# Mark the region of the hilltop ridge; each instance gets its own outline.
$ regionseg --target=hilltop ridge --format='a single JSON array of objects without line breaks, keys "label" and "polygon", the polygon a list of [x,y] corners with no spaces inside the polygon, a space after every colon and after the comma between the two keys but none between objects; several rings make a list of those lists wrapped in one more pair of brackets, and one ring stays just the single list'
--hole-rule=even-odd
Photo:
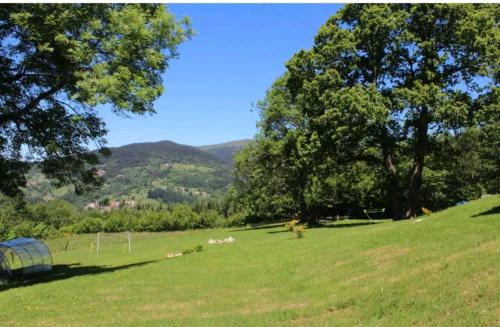
[{"label": "hilltop ridge", "polygon": [[234,156],[241,148],[253,140],[250,139],[243,139],[239,140],[217,144],[200,146],[197,148],[211,154],[221,160],[232,165]]},{"label": "hilltop ridge", "polygon": [[105,179],[105,183],[99,191],[76,197],[71,187],[54,188],[44,176],[35,172],[30,176],[29,186],[26,190],[26,198],[31,201],[58,199],[63,199],[76,204],[85,205],[91,201],[110,200],[126,200],[130,199],[141,200],[153,199],[167,203],[191,202],[199,198],[216,198],[222,196],[232,179],[232,164],[227,158],[227,152],[220,158],[220,152],[235,150],[243,141],[229,142],[229,147],[211,146],[219,155],[213,154],[200,148],[164,140],[165,141],[136,143],[110,148],[112,155],[107,158],[101,158],[101,163],[98,167],[98,173]]}]

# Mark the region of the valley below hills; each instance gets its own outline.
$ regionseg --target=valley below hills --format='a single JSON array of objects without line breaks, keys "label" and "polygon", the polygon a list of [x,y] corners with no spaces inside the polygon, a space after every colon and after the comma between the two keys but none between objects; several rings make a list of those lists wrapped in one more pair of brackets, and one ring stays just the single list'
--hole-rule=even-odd
[{"label": "valley below hills", "polygon": [[71,185],[57,188],[43,175],[35,170],[30,174],[28,184],[25,190],[25,199],[30,202],[47,201],[58,199],[65,200],[79,206],[90,208],[106,207],[111,208],[125,205],[131,207],[143,204],[170,203],[190,203],[202,199],[218,199],[222,197],[233,178],[233,155],[251,140],[241,140],[225,143],[198,147],[180,144],[168,141],[136,143],[110,149],[112,153],[110,157],[104,158],[97,167],[97,173],[104,178],[105,184],[97,191],[82,195],[76,195]]}]

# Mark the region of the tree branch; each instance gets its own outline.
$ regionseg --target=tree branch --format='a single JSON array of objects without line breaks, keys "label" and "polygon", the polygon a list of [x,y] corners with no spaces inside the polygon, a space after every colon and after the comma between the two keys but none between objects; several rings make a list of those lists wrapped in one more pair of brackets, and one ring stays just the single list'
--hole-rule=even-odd
[{"label": "tree branch", "polygon": [[64,82],[61,81],[56,85],[48,90],[39,94],[33,99],[22,109],[14,112],[10,112],[0,115],[0,126],[19,117],[23,115],[27,114],[37,107],[40,102],[47,99],[56,93],[64,86]]}]

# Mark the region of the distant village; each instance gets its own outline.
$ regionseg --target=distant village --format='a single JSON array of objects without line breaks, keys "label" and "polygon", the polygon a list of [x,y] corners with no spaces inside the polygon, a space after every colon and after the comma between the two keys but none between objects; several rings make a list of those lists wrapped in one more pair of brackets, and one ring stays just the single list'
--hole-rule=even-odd
[{"label": "distant village", "polygon": [[[138,203],[135,199],[121,200],[110,200],[106,199],[104,200],[99,200],[87,203],[84,207],[84,209],[98,209],[104,211],[109,211],[122,208],[128,208],[132,209],[137,207]],[[187,187],[178,186],[174,186],[173,191],[180,193],[187,194],[203,198],[209,198],[209,193],[204,191],[194,190],[190,189]],[[106,174],[106,170],[102,169],[98,169],[95,174],[100,177],[104,177]],[[160,181],[156,180],[152,182],[152,186],[159,187],[160,185]],[[162,167],[170,168],[173,165],[168,163],[166,164],[162,164]],[[118,175],[114,177],[123,177],[123,175]]]},{"label": "distant village", "polygon": [[85,205],[83,209],[99,209],[103,211],[110,211],[112,210],[126,207],[127,208],[134,208],[137,206],[137,202],[134,200],[115,200],[113,201],[97,201],[91,202]]}]

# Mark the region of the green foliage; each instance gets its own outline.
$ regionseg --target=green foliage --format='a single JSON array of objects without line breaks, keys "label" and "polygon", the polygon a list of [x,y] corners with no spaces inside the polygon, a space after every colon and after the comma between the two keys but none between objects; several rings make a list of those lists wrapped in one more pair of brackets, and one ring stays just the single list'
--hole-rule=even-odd
[{"label": "green foliage", "polygon": [[190,201],[192,201],[191,197],[175,191],[162,189],[163,188],[154,188],[156,189],[149,190],[147,196],[150,199],[154,199],[159,200],[165,203],[180,203]]},{"label": "green foliage", "polygon": [[298,225],[294,227],[293,230],[297,238],[300,239],[304,237],[305,227],[302,225]]},{"label": "green foliage", "polygon": [[203,245],[200,243],[196,243],[198,244],[195,244],[193,248],[195,252],[199,252],[203,250]]},{"label": "green foliage", "polygon": [[174,228],[174,223],[171,214],[167,211],[163,211],[159,212],[150,210],[144,210],[140,215],[140,219],[137,227],[136,225],[136,230],[140,231],[157,232],[171,230]]},{"label": "green foliage", "polygon": [[33,234],[33,229],[35,225],[33,222],[27,221],[26,221],[11,227],[8,236],[9,240],[10,239],[22,237],[31,237]]},{"label": "green foliage", "polygon": [[40,202],[36,204],[30,206],[28,210],[31,212],[34,221],[39,221],[46,224],[50,225],[57,229],[62,226],[67,225],[73,223],[76,219],[77,213],[74,207],[69,203],[64,201],[57,200],[53,201],[45,202]]},{"label": "green foliage", "polygon": [[56,237],[64,233],[74,234],[105,232],[123,232],[127,231],[144,232],[157,232],[203,228],[218,228],[244,225],[246,215],[241,212],[233,212],[226,217],[223,213],[224,207],[218,202],[199,202],[193,207],[186,204],[178,204],[166,207],[155,206],[131,209],[126,207],[110,210],[94,209],[77,211],[75,207],[64,201],[57,200],[31,205],[16,207],[13,201],[0,202],[0,241],[18,237],[33,237],[45,239]]},{"label": "green foliage", "polygon": [[[236,156],[236,186],[240,206],[251,216],[261,220],[300,216],[301,220],[316,222],[320,217],[358,208],[387,207],[392,218],[415,217],[423,201],[441,209],[459,198],[477,198],[487,189],[494,192],[498,189],[498,178],[491,178],[498,170],[498,133],[495,141],[492,137],[498,130],[498,66],[498,59],[500,35],[498,28],[498,6],[489,5],[417,4],[351,4],[344,7],[321,27],[310,50],[300,50],[286,63],[286,71],[273,85],[260,104],[259,135]],[[450,138],[454,150],[448,151],[440,137]],[[433,162],[437,157],[438,152],[447,152],[446,160]]]},{"label": "green foliage", "polygon": [[199,213],[199,221],[200,227],[225,227],[227,223],[227,222],[223,215],[214,210],[204,210]]},{"label": "green foliage", "polygon": [[244,212],[236,212],[238,213],[234,213],[228,216],[225,222],[224,227],[238,226],[242,226],[246,223],[247,217],[248,215]]},{"label": "green foliage", "polygon": [[105,183],[100,189],[83,195],[75,196],[73,188],[68,187],[54,188],[47,179],[34,169],[30,174],[28,179],[30,185],[25,190],[25,197],[27,201],[35,202],[44,200],[48,198],[63,199],[74,204],[84,206],[90,202],[109,200],[134,200],[141,204],[150,199],[166,204],[179,203],[192,203],[204,199],[221,199],[228,185],[232,180],[231,172],[232,168],[227,164],[220,161],[211,155],[193,147],[166,141],[161,142],[133,144],[111,149],[113,154],[107,158],[102,158],[99,170]]},{"label": "green foliage", "polygon": [[9,233],[9,227],[5,221],[1,220],[0,221],[0,241],[3,241],[8,239]]},{"label": "green foliage", "polygon": [[2,226],[3,232],[2,239],[4,240],[17,238],[22,237],[29,237],[41,239],[48,239],[57,237],[62,234],[55,228],[42,222],[37,223],[30,221],[26,221],[21,223],[11,226],[7,230],[6,226]]},{"label": "green foliage", "polygon": [[203,249],[203,245],[199,243],[196,243],[193,247],[187,248],[182,251],[182,255],[183,253],[184,255],[193,253],[197,252],[201,252]]},{"label": "green foliage", "polygon": [[108,214],[104,222],[103,228],[105,232],[123,232],[127,231],[134,230],[134,223],[133,216],[128,213],[130,212],[126,211],[113,211]]},{"label": "green foliage", "polygon": [[299,222],[299,220],[295,219],[294,219],[290,221],[285,224],[285,227],[287,231],[293,232],[293,231],[295,227]]},{"label": "green foliage", "polygon": [[174,207],[171,214],[173,218],[174,224],[174,229],[182,230],[187,229],[193,228],[200,227],[200,218],[198,214],[192,210],[189,206],[184,204],[180,204],[175,206]]},{"label": "green foliage", "polygon": [[289,165],[291,160],[285,159],[289,148],[284,140],[275,142],[262,139],[257,139],[257,141],[251,143],[236,155],[235,160],[235,188],[237,195],[233,200],[248,213],[250,222],[255,218],[260,219],[271,219],[284,218],[298,212],[298,208],[299,202],[296,201],[299,185],[293,179],[294,166]]},{"label": "green foliage", "polygon": [[46,239],[58,237],[62,234],[54,227],[46,224],[42,222],[37,224],[33,227],[31,236],[38,239]]},{"label": "green foliage", "polygon": [[96,233],[104,230],[104,225],[103,221],[99,218],[90,217],[86,217],[77,223],[71,226],[70,231],[73,233]]},{"label": "green foliage", "polygon": [[[25,173],[31,168],[26,159],[39,162],[38,167],[43,174],[55,180],[57,185],[73,185],[77,194],[92,189],[103,184],[94,167],[98,161],[98,154],[89,152],[87,145],[91,143],[96,144],[101,154],[110,153],[104,147],[106,130],[103,122],[94,109],[97,105],[109,104],[115,112],[141,114],[154,112],[153,103],[163,92],[162,77],[171,59],[177,57],[177,47],[192,34],[188,18],[178,21],[162,4],[13,4],[2,6],[0,13],[0,70],[2,74],[0,81],[0,136],[0,191],[11,196],[20,193],[20,188],[26,185]],[[26,154],[25,148],[31,149]]]}]

